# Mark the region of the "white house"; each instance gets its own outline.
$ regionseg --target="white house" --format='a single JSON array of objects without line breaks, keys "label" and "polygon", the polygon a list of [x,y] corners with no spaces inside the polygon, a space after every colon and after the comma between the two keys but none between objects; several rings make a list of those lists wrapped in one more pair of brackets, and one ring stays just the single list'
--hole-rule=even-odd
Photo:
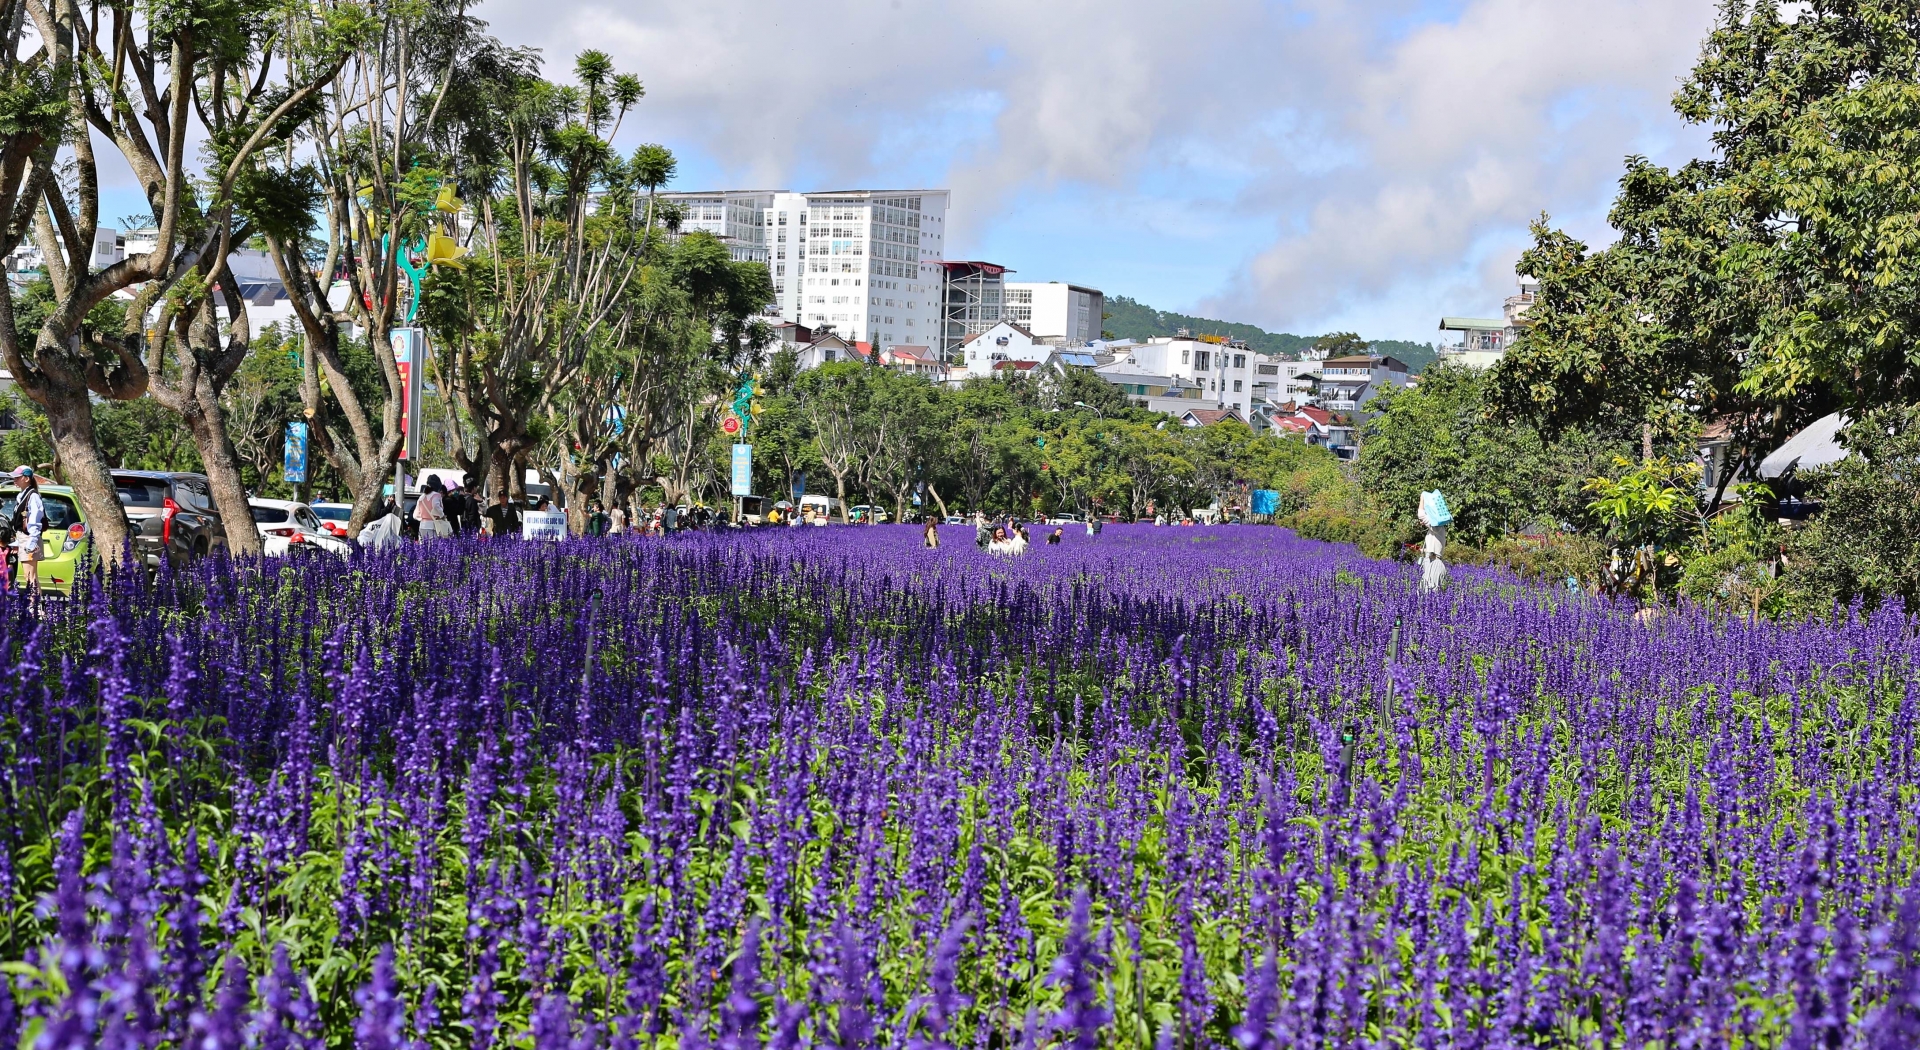
[{"label": "white house", "polygon": [[1034,334],[1036,338],[1068,347],[1080,347],[1100,338],[1104,306],[1104,294],[1098,290],[1057,282],[1008,282],[1004,283],[1002,303],[1004,319],[1019,325]]},{"label": "white house", "polygon": [[969,378],[993,376],[1000,365],[1009,362],[1022,362],[1037,364],[1048,359],[1056,348],[1041,341],[1023,327],[1003,320],[967,339],[959,348],[959,362]]}]

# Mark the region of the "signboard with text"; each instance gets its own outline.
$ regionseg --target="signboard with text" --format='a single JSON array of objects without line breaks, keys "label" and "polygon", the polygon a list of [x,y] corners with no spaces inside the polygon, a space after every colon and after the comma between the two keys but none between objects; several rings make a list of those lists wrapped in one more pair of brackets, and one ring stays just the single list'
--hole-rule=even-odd
[{"label": "signboard with text", "polygon": [[750,495],[752,488],[752,445],[737,443],[732,446],[731,495],[738,497]]}]

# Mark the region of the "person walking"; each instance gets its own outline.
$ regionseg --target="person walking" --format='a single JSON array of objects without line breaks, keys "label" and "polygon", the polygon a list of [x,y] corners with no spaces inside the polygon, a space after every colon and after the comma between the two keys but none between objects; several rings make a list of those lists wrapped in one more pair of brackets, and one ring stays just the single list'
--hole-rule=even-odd
[{"label": "person walking", "polygon": [[42,548],[42,538],[46,521],[45,505],[38,486],[36,474],[31,467],[22,465],[10,474],[17,492],[14,510],[9,523],[18,552],[18,564],[13,584],[31,589],[37,596],[39,592],[37,564]]},{"label": "person walking", "polygon": [[940,543],[937,522],[929,516],[925,523],[923,543],[926,549],[938,549]]},{"label": "person walking", "polygon": [[445,486],[438,476],[429,476],[415,505],[413,514],[420,540],[424,541],[447,537],[453,533],[447,518],[445,503]]}]

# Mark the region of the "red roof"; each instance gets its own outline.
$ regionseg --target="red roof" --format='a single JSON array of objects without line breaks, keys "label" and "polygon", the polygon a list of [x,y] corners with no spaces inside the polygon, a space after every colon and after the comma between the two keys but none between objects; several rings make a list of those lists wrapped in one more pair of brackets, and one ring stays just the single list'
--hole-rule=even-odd
[{"label": "red roof", "polygon": [[1030,361],[1002,361],[994,364],[994,369],[1007,369],[1019,371],[1027,371],[1035,368],[1038,362]]}]

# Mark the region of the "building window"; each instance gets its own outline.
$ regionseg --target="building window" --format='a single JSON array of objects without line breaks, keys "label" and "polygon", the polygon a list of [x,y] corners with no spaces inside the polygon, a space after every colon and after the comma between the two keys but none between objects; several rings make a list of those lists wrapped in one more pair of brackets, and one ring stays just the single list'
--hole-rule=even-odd
[{"label": "building window", "polygon": [[1236,369],[1243,369],[1246,365],[1246,359],[1244,354],[1235,354],[1233,357],[1233,363],[1232,367]]},{"label": "building window", "polygon": [[1233,392],[1242,392],[1242,380],[1233,380]]},{"label": "building window", "polygon": [[1211,353],[1207,351],[1195,351],[1194,356],[1194,365],[1197,371],[1209,371]]}]

